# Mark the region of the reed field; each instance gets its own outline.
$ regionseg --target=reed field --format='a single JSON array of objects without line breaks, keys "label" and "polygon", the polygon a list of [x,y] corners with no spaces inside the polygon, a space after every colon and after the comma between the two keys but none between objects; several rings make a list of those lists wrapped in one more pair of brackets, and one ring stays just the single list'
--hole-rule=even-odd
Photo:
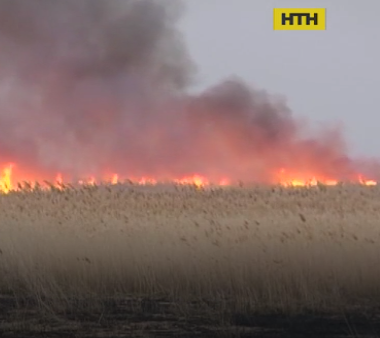
[{"label": "reed field", "polygon": [[117,184],[46,190],[26,190],[0,195],[0,294],[18,299],[32,299],[42,308],[48,308],[54,311],[70,311],[74,299],[125,299],[129,297],[187,302],[198,301],[208,304],[220,304],[213,308],[221,314],[229,311],[253,313],[295,313],[317,312],[338,313],[351,310],[365,311],[380,302],[380,190],[378,186],[369,187],[351,184],[334,186],[296,187],[264,186],[217,187],[200,188],[176,185],[141,186],[129,184]]}]

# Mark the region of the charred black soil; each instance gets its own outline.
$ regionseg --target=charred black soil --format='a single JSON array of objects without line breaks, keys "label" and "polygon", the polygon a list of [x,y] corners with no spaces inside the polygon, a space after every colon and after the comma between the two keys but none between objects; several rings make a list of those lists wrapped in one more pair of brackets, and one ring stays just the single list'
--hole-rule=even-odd
[{"label": "charred black soil", "polygon": [[9,296],[1,296],[0,301],[0,337],[7,337],[164,337],[238,337],[242,338],[255,337],[362,337],[380,337],[380,308],[363,311],[348,312],[334,315],[309,313],[291,315],[282,313],[263,314],[246,312],[242,313],[224,307],[225,305],[203,301],[170,301],[160,298],[155,299],[135,298],[92,300],[75,300],[67,301],[66,310],[58,311],[42,300],[38,302],[25,298],[19,299]]}]

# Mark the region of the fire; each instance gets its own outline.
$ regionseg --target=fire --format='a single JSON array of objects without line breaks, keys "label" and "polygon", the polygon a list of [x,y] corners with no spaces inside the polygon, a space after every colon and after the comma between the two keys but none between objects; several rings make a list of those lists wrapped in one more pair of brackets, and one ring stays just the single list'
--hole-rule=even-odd
[{"label": "fire", "polygon": [[142,177],[141,179],[137,180],[133,179],[132,181],[136,182],[141,185],[157,184],[157,181],[155,179],[146,177]]},{"label": "fire", "polygon": [[[19,30],[17,25],[0,24],[2,60],[4,92],[0,115],[0,191],[4,193],[35,186],[58,189],[64,189],[70,185],[95,185],[101,182],[116,184],[128,180],[134,184],[149,185],[168,182],[199,187],[240,185],[239,180],[245,183],[280,184],[284,186],[298,186],[335,185],[342,180],[370,186],[380,179],[380,160],[368,158],[351,158],[340,124],[313,128],[307,119],[295,117],[286,99],[250,84],[238,76],[230,76],[200,91],[190,91],[195,63],[176,29],[176,22],[167,13],[166,4],[161,8],[158,1],[145,1],[141,10],[139,2],[118,8],[121,14],[115,18],[114,7],[106,5],[94,17],[90,2],[77,8],[74,1],[51,1],[52,5],[47,9],[50,20],[43,25],[34,25],[42,19],[38,1],[29,1],[28,20],[22,20],[23,29]],[[24,6],[13,5],[3,16],[9,18],[9,22],[17,22],[24,18]],[[72,43],[75,53],[61,53],[61,44]],[[60,55],[52,62],[41,62],[41,56]],[[147,14],[157,24],[158,30],[151,30],[151,20],[144,20]],[[61,20],[79,29],[61,29]],[[118,44],[109,43],[109,36],[117,36]],[[125,17],[142,24],[129,25]],[[48,44],[44,38],[47,29],[51,35]],[[98,30],[98,20],[104,23]],[[88,35],[93,43],[88,44]],[[70,14],[79,10],[76,16]],[[26,57],[12,57],[19,54]],[[23,43],[26,38],[30,43]]]},{"label": "fire", "polygon": [[207,179],[199,175],[195,175],[193,176],[185,177],[181,179],[178,179],[174,180],[175,183],[187,185],[192,184],[198,187],[209,185],[209,183]]},{"label": "fire", "polygon": [[2,173],[0,181],[0,191],[7,193],[11,190],[13,189],[12,180],[12,174],[13,164],[8,164],[2,171]]},{"label": "fire", "polygon": [[56,182],[60,184],[62,184],[63,183],[62,174],[58,173],[56,178]]},{"label": "fire", "polygon": [[363,179],[362,175],[359,175],[358,177],[358,181],[362,184],[369,186],[373,186],[377,185],[377,182],[373,180],[367,180]]},{"label": "fire", "polygon": [[[285,169],[281,169],[279,173],[279,183],[285,186],[315,186],[321,184],[329,186],[333,186],[338,184],[339,182],[338,180],[321,176],[317,177],[312,175],[288,175]],[[377,182],[373,180],[368,180],[363,178],[363,176],[359,174],[355,182],[364,185],[369,186],[373,186],[377,185]]]},{"label": "fire", "polygon": [[[333,186],[338,184],[338,180],[327,178],[322,176],[308,175],[292,174],[288,174],[284,168],[282,168],[279,173],[279,183],[285,186],[315,186],[319,184],[325,184],[323,185]],[[363,180],[362,181],[358,180],[361,184],[366,184],[367,181]]]},{"label": "fire", "polygon": [[[320,184],[330,186],[338,185],[338,180],[332,178],[315,175],[307,174],[292,173],[283,168],[279,170],[272,184],[279,184],[285,187],[300,187],[298,186],[309,187],[316,186]],[[2,168],[0,182],[0,192],[8,194],[11,191],[16,191],[21,188],[20,181],[28,182],[25,180],[21,180],[13,177],[14,164],[10,163]],[[211,183],[209,179],[198,174],[194,174],[180,178],[173,178],[170,181],[176,184],[185,185],[192,185],[198,188],[209,186]],[[152,177],[143,177],[139,178],[127,179],[134,184],[145,185],[154,185],[159,183],[160,181]],[[55,188],[62,189],[64,188],[64,181],[62,173],[58,173],[55,178],[55,183],[51,185],[50,184],[42,185],[43,188],[54,186]],[[353,182],[368,186],[376,186],[377,182],[374,180],[365,179],[360,173]],[[95,185],[97,181],[94,176],[90,176],[90,178],[86,180],[79,180],[77,183],[81,185]],[[119,174],[112,174],[107,181],[114,185],[121,182]],[[224,178],[215,183],[219,186],[227,186],[232,185],[231,180]],[[25,183],[29,187],[34,187],[35,183]]]},{"label": "fire", "polygon": [[113,184],[117,184],[118,182],[118,176],[119,175],[115,174],[112,176],[111,183]]}]

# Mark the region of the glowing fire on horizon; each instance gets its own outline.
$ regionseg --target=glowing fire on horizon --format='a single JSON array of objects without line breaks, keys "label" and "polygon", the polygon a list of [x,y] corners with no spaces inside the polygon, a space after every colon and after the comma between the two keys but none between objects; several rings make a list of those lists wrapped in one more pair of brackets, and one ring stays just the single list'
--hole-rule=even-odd
[{"label": "glowing fire on horizon", "polygon": [[[66,182],[61,174],[57,172],[54,183],[50,184],[45,181],[45,184],[41,184],[36,180],[32,182],[14,177],[13,172],[14,164],[8,164],[1,169],[0,186],[0,192],[5,193],[22,189],[22,182],[26,183],[29,188],[39,184],[41,188],[55,187],[59,189],[64,187],[67,183],[77,183],[80,185],[94,185],[98,183],[106,182],[114,185],[123,182],[118,174],[113,174],[103,180],[97,180],[92,176],[85,180],[80,180],[77,182]],[[315,175],[304,176],[304,175],[291,174],[283,168],[278,171],[278,178],[274,178],[272,183],[281,185],[286,187],[309,186],[316,186],[319,184],[330,186],[338,185],[339,181],[335,179],[322,177]],[[171,178],[171,183],[183,185],[190,185],[198,187],[204,187],[213,184],[219,186],[224,186],[235,185],[227,177],[217,182],[212,182],[204,176],[195,174],[179,178]],[[156,178],[143,176],[139,178],[125,178],[130,182],[141,185],[154,185],[162,182]],[[358,174],[357,179],[351,182],[368,186],[373,186],[377,185],[377,181],[364,178],[362,175]]]},{"label": "glowing fire on horizon", "polygon": [[[115,184],[129,182],[135,185],[176,184],[200,187],[260,184],[268,185],[297,186],[336,185],[341,182],[375,186],[380,180],[380,159],[363,157],[357,158],[351,157],[341,124],[332,123],[313,127],[309,120],[295,116],[285,97],[271,93],[232,74],[203,89],[193,91],[195,82],[199,81],[197,67],[177,26],[181,12],[177,6],[178,1],[102,1],[100,8],[89,1],[50,1],[41,12],[41,1],[0,1],[0,12],[6,20],[0,20],[0,46],[2,57],[0,80],[0,193],[32,189],[61,189],[82,185]],[[318,101],[319,92],[310,92]],[[25,20],[26,4],[29,17]]]}]

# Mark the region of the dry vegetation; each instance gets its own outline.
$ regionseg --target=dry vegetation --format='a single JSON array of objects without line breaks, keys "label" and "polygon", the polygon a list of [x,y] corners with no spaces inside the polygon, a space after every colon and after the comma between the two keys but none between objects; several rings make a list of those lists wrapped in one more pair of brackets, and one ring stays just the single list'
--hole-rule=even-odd
[{"label": "dry vegetation", "polygon": [[358,307],[362,310],[380,302],[380,217],[380,188],[354,185],[330,187],[321,186],[310,188],[248,187],[198,189],[194,187],[172,186],[159,186],[145,187],[121,184],[113,186],[84,187],[76,189],[45,191],[40,190],[16,192],[0,196],[0,293],[18,298],[32,297],[42,307],[67,310],[73,306],[72,299],[90,299],[110,297],[159,297],[174,300],[201,300],[205,302],[218,302],[218,311],[263,312],[300,312],[308,310],[337,312]]}]

